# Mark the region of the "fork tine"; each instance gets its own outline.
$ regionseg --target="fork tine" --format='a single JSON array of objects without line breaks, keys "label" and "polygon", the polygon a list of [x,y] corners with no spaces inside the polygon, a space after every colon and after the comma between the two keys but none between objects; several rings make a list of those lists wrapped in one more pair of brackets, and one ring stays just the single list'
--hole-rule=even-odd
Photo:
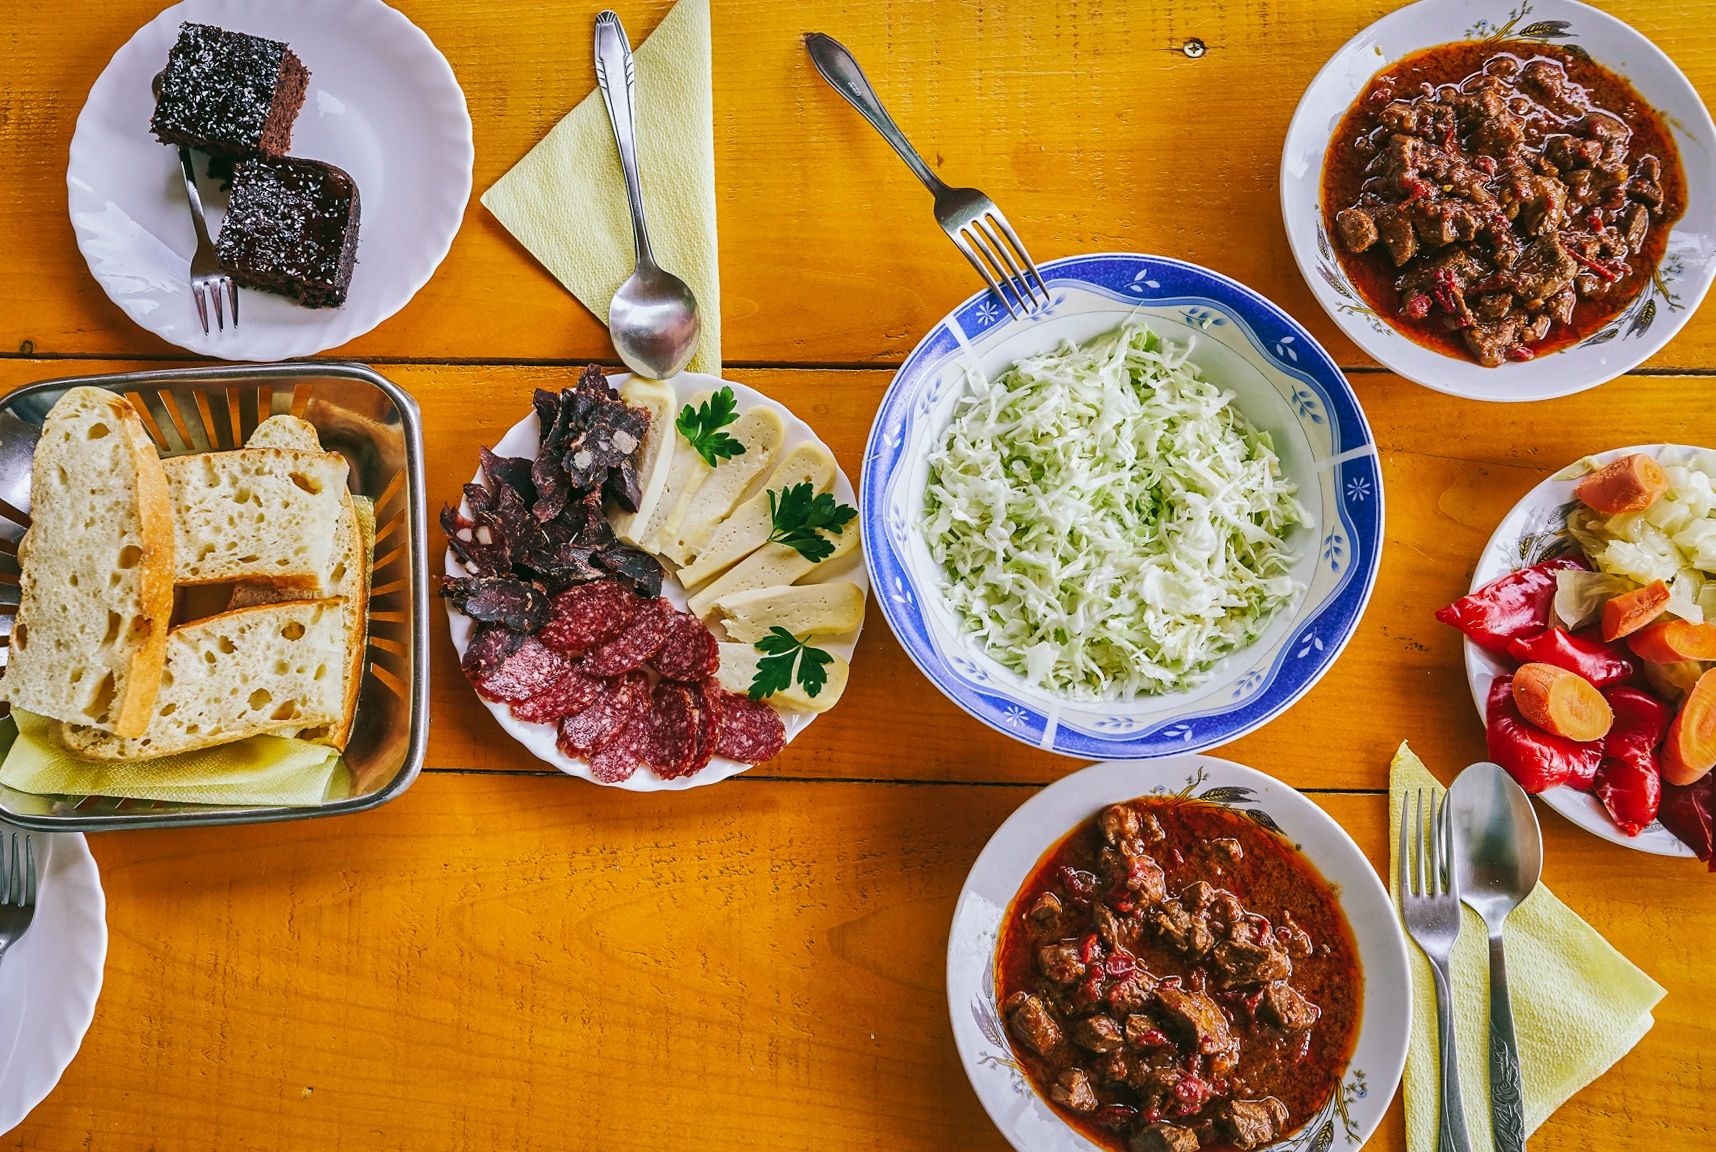
[{"label": "fork tine", "polygon": [[36,873],[37,869],[33,844],[33,836],[25,834],[25,895],[24,902],[26,907],[33,907],[36,901]]},{"label": "fork tine", "polygon": [[232,326],[236,329],[239,322],[238,299],[238,286],[235,279],[226,276],[224,283],[228,293]]},{"label": "fork tine", "polygon": [[212,301],[212,305],[216,321],[217,330],[224,331],[224,304],[221,280],[213,279],[208,284],[208,293]]},{"label": "fork tine", "polygon": [[986,232],[980,217],[964,225],[969,231],[975,247],[983,255],[1004,289],[1011,289],[1012,297],[1018,308],[1018,314],[1029,316],[1034,310],[1034,301],[1027,300],[1025,292],[1009,269],[1009,261],[1003,261],[999,243]]},{"label": "fork tine", "polygon": [[1401,799],[1398,838],[1398,855],[1397,864],[1399,893],[1402,903],[1411,895],[1408,871],[1409,845],[1408,816],[1408,796],[1403,792]]},{"label": "fork tine", "polygon": [[203,331],[206,336],[210,332],[207,308],[203,288],[200,283],[193,282],[191,291]]},{"label": "fork tine", "polygon": [[999,253],[1006,266],[1008,279],[1027,314],[1036,311],[1039,305],[1022,270],[1015,258],[1012,250],[992,224],[989,216],[979,216],[975,222],[987,239],[989,249]]},{"label": "fork tine", "polygon": [[4,844],[0,844],[0,907],[9,903],[10,881],[10,872],[7,866],[7,855]]},{"label": "fork tine", "polygon": [[1445,892],[1450,895],[1457,895],[1458,889],[1455,865],[1454,838],[1449,802],[1449,798],[1445,792],[1442,807],[1443,854],[1445,863]]},{"label": "fork tine", "polygon": [[1036,291],[1041,290],[1044,307],[1052,303],[1052,296],[1039,270],[1020,239],[998,206],[991,214],[996,224],[1025,265],[1030,277],[1026,282],[1027,289],[1032,291],[1034,298]]},{"label": "fork tine", "polygon": [[1448,854],[1444,851],[1444,827],[1447,815],[1447,802],[1445,795],[1439,805],[1433,793],[1431,799],[1433,817],[1431,826],[1432,848],[1432,856],[1434,864],[1434,894],[1439,895],[1446,895],[1449,889],[1447,881]]},{"label": "fork tine", "polygon": [[962,231],[955,231],[949,233],[955,244],[984,279],[989,288],[1001,301],[1011,316],[1016,318],[1020,315],[1012,302],[1004,292]]},{"label": "fork tine", "polygon": [[1426,895],[1427,868],[1425,835],[1424,808],[1425,797],[1422,789],[1416,794],[1416,810],[1414,822],[1414,840],[1413,877],[1414,895],[1420,896]]},{"label": "fork tine", "polygon": [[19,835],[14,832],[9,835],[9,846],[10,872],[6,889],[6,903],[19,906],[22,902],[22,884]]}]

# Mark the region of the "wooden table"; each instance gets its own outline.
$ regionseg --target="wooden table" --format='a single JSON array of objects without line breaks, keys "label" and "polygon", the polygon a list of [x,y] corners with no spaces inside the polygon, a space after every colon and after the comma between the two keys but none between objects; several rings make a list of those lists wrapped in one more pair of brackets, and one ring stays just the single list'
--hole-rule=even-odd
[{"label": "wooden table", "polygon": [[[142,1148],[513,1149],[1002,1149],[965,1081],[946,1024],[942,959],[956,890],[988,834],[1035,789],[1076,768],[973,723],[924,682],[873,613],[845,700],[772,765],[717,788],[640,798],[547,772],[503,736],[466,687],[438,622],[428,771],[402,800],[363,816],[307,824],[95,837],[112,934],[105,989],[83,1050],[57,1090],[3,1146],[129,1152]],[[716,0],[714,66],[725,352],[733,377],[764,389],[814,423],[856,477],[864,435],[894,365],[974,280],[931,221],[927,200],[889,151],[811,71],[797,38],[824,29],[847,41],[937,168],[997,195],[1040,259],[1093,249],[1156,251],[1202,262],[1258,288],[1301,319],[1351,373],[1381,447],[1389,510],[1386,562],[1363,628],[1332,673],[1286,716],[1220,752],[1308,790],[1383,866],[1387,761],[1405,738],[1443,778],[1484,751],[1453,635],[1429,611],[1464,589],[1480,546],[1506,508],[1546,473],[1591,450],[1649,440],[1710,441],[1716,310],[1708,307],[1654,363],[1594,394],[1503,411],[1447,399],[1382,372],[1335,331],[1294,270],[1277,214],[1277,156],[1294,101],[1323,59],[1389,5],[1351,0],[998,2]],[[65,214],[65,149],[87,87],[159,0],[116,0],[8,20],[0,108],[0,385],[183,358],[129,324],[86,274]],[[1636,1051],[1547,1122],[1534,1149],[1689,1148],[1709,1142],[1708,1095],[1716,1083],[1716,882],[1694,865],[1620,851],[1545,812],[1546,882],[1670,991]],[[603,332],[473,200],[462,233],[436,279],[401,314],[337,354],[377,364],[423,403],[432,503],[452,497],[478,451],[525,410],[530,390],[612,356]],[[475,121],[480,192],[593,87],[587,7],[526,0],[400,0],[454,64]],[[1716,4],[1628,0],[1607,5],[1675,55],[1701,89],[1716,90]],[[640,40],[667,4],[643,0],[623,9]],[[1374,1147],[1402,1145],[1398,1100]]]}]

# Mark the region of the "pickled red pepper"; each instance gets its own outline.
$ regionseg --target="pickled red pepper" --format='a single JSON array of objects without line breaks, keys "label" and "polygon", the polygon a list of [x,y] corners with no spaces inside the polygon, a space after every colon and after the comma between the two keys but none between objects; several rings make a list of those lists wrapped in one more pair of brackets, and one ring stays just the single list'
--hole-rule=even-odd
[{"label": "pickled red pepper", "polygon": [[1634,667],[1622,646],[1602,641],[1599,637],[1569,633],[1559,628],[1552,628],[1533,636],[1517,636],[1507,642],[1507,653],[1521,663],[1546,663],[1579,674],[1600,690],[1619,684],[1633,677]]},{"label": "pickled red pepper", "polygon": [[1670,719],[1670,709],[1653,696],[1633,688],[1619,687],[1604,693],[1614,713],[1614,722],[1604,744],[1604,755],[1593,790],[1622,831],[1634,837],[1657,817],[1662,798],[1662,786],[1656,753],[1664,738]]},{"label": "pickled red pepper", "polygon": [[1603,758],[1604,741],[1582,743],[1566,739],[1535,727],[1522,716],[1513,700],[1511,675],[1496,678],[1490,686],[1485,713],[1487,747],[1490,758],[1509,772],[1527,793],[1536,794],[1562,783],[1589,790]]},{"label": "pickled red pepper", "polygon": [[1536,634],[1548,628],[1550,612],[1556,591],[1556,573],[1563,570],[1579,570],[1586,567],[1575,558],[1561,557],[1534,565],[1509,574],[1437,611],[1437,619],[1458,629],[1479,646],[1495,652],[1506,652],[1511,640]]}]

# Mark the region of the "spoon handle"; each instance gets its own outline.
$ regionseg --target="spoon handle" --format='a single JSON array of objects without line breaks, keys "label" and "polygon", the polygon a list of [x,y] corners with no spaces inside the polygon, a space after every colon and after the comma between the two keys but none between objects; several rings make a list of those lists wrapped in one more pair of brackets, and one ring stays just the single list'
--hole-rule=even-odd
[{"label": "spoon handle", "polygon": [[610,9],[598,14],[595,23],[594,53],[597,80],[615,137],[625,182],[633,227],[635,254],[639,264],[655,264],[648,236],[636,155],[636,113],[634,95],[635,74],[632,52],[619,16]]},{"label": "spoon handle", "polygon": [[1496,1152],[1523,1152],[1525,1146],[1522,1079],[1507,976],[1503,938],[1499,930],[1489,935],[1490,989],[1490,1034],[1489,1057],[1494,1145]]},{"label": "spoon handle", "polygon": [[947,188],[929,167],[893,120],[855,59],[844,45],[826,34],[818,32],[806,35],[805,45],[815,67],[825,80],[860,113],[891,146],[932,193],[938,195]]}]

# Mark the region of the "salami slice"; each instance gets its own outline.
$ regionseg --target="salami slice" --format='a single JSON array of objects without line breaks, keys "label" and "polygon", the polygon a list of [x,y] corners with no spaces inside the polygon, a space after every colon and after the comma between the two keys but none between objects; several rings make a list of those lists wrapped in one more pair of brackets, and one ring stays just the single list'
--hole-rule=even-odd
[{"label": "salami slice", "polygon": [[504,658],[487,673],[474,676],[473,683],[479,693],[489,700],[511,703],[522,701],[538,696],[575,671],[575,662],[543,645],[533,637],[525,637],[517,648]]},{"label": "salami slice", "polygon": [[598,751],[622,728],[640,725],[647,713],[650,702],[649,682],[641,672],[635,672],[607,685],[590,706],[577,714],[564,718],[560,723],[556,743],[561,752],[572,758],[588,758]]},{"label": "salami slice", "polygon": [[664,678],[689,683],[696,683],[715,674],[719,664],[719,646],[714,636],[695,615],[685,612],[675,612],[670,619],[663,645],[651,662],[651,666]]},{"label": "salami slice", "polygon": [[518,649],[525,639],[525,635],[498,624],[485,623],[475,626],[460,664],[468,677],[474,680],[488,676],[508,656]]},{"label": "salami slice", "polygon": [[692,774],[707,763],[707,757],[700,756],[702,724],[702,708],[699,694],[689,686],[671,681],[662,681],[655,687],[648,722],[648,741],[645,753],[651,766],[661,778],[671,780]]},{"label": "salami slice", "polygon": [[647,759],[643,750],[648,738],[648,726],[639,721],[633,721],[602,746],[588,761],[593,779],[605,783],[617,783],[630,778]]},{"label": "salami slice", "polygon": [[594,702],[607,686],[602,680],[586,675],[574,668],[567,671],[564,676],[540,692],[510,705],[511,712],[519,720],[536,723],[552,723],[585,710]]},{"label": "salami slice", "polygon": [[719,724],[714,754],[745,763],[756,764],[771,760],[781,752],[785,745],[785,729],[781,718],[769,704],[726,691],[711,682],[706,688],[719,709]]},{"label": "salami slice", "polygon": [[669,622],[675,610],[664,600],[641,600],[634,615],[624,631],[591,652],[585,657],[584,670],[593,676],[614,677],[642,668],[661,648],[666,636]]},{"label": "salami slice", "polygon": [[632,621],[640,602],[632,592],[615,579],[604,579],[569,587],[552,598],[549,619],[538,634],[543,644],[569,656],[581,656],[621,634]]}]

